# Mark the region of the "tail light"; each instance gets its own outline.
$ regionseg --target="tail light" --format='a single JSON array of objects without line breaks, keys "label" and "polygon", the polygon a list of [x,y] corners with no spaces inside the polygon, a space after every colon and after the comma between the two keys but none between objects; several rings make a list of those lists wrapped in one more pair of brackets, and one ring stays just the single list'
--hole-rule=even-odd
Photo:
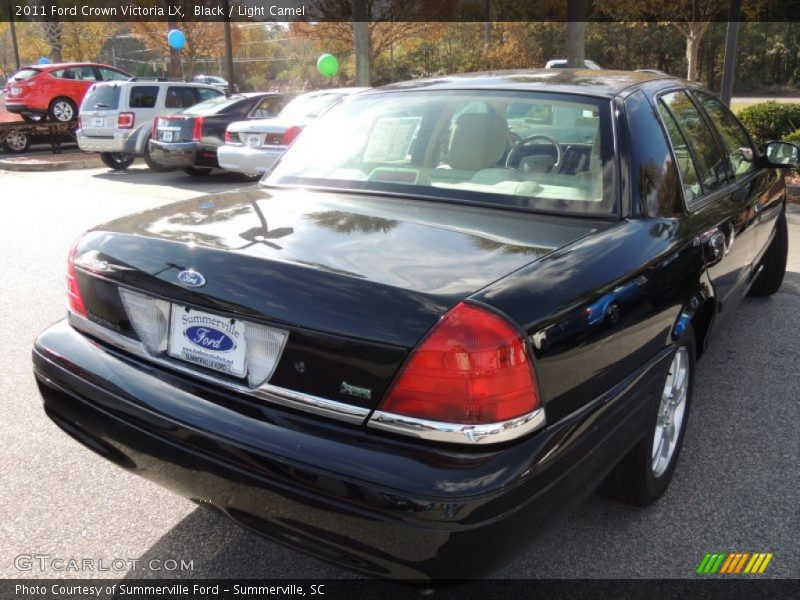
[{"label": "tail light", "polygon": [[83,120],[82,116],[79,116],[77,120],[78,124],[78,129],[82,129],[83,127]]},{"label": "tail light", "polygon": [[192,140],[197,142],[201,141],[203,128],[204,124],[204,117],[200,116],[195,117],[193,127]]},{"label": "tail light", "polygon": [[135,120],[135,113],[120,113],[118,117],[118,129],[129,129],[133,127]]},{"label": "tail light", "polygon": [[232,142],[232,137],[230,131],[229,131],[226,129],[224,137],[224,142],[227,144]]},{"label": "tail light", "polygon": [[153,121],[153,123],[151,133],[151,139],[156,140],[157,138],[157,131],[159,119],[159,117],[155,117]]},{"label": "tail light", "polygon": [[398,416],[427,421],[468,426],[495,424],[534,413],[540,406],[531,358],[521,333],[503,318],[488,310],[461,302],[444,316],[413,353],[378,409],[385,416]]},{"label": "tail light", "polygon": [[153,354],[160,354],[167,351],[168,333],[170,318],[170,302],[142,294],[120,287],[119,294],[130,322],[139,339],[148,351]]},{"label": "tail light", "polygon": [[67,271],[67,291],[70,310],[75,313],[81,316],[87,316],[87,311],[81,293],[74,264],[77,249],[80,239],[75,242],[71,248],[68,256]]},{"label": "tail light", "polygon": [[297,137],[301,133],[302,129],[297,126],[292,126],[284,133],[281,139],[281,145],[290,145]]}]

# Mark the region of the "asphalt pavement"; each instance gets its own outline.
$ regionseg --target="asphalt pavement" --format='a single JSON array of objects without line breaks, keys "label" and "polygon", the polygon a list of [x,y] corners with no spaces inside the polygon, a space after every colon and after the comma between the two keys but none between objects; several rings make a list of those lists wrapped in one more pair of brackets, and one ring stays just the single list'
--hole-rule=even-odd
[{"label": "asphalt pavement", "polygon": [[[0,172],[0,271],[3,281],[0,308],[3,355],[0,391],[0,577],[189,577],[339,578],[352,574],[250,534],[217,515],[114,466],[72,440],[45,417],[31,371],[30,348],[37,333],[66,314],[65,261],[71,242],[87,228],[109,219],[162,204],[243,185],[238,179],[222,174],[196,180],[179,172],[154,174],[139,166],[120,174],[101,169],[50,173]],[[594,495],[545,533],[500,573],[499,577],[542,578],[691,577],[706,552],[774,552],[774,557],[763,577],[800,577],[800,506],[798,480],[800,469],[800,364],[800,211],[790,214],[790,265],[783,288],[770,299],[747,299],[716,336],[700,364],[684,450],[670,489],[656,505],[640,510]],[[58,571],[50,563],[56,559],[93,559],[93,571]],[[167,571],[169,560],[192,561],[191,569]],[[49,558],[25,560],[36,554]]]}]

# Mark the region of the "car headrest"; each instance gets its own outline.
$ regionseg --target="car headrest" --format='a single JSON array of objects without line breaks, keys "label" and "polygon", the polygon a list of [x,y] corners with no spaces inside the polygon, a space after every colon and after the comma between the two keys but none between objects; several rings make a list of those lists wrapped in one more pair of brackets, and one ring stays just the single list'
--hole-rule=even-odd
[{"label": "car headrest", "polygon": [[459,116],[456,121],[449,144],[447,162],[452,169],[476,171],[495,165],[501,158],[507,146],[507,123],[502,117],[492,114],[467,113]]}]

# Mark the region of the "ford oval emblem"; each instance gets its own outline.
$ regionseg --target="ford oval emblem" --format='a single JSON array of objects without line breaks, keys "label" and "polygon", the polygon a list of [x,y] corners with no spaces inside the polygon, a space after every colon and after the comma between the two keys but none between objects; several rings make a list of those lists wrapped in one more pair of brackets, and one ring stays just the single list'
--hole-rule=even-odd
[{"label": "ford oval emblem", "polygon": [[225,333],[215,328],[205,325],[188,327],[184,332],[185,337],[194,345],[204,349],[219,352],[226,352],[232,350],[236,347],[235,341]]},{"label": "ford oval emblem", "polygon": [[202,287],[206,282],[205,277],[200,273],[192,269],[180,271],[177,276],[178,282],[185,287],[193,287],[191,288]]}]

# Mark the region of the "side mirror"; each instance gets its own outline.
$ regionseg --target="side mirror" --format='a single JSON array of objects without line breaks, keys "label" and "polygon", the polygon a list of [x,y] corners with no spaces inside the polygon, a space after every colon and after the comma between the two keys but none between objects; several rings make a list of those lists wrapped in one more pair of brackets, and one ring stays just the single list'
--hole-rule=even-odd
[{"label": "side mirror", "polygon": [[800,161],[800,151],[796,145],[791,143],[778,141],[773,141],[766,145],[764,154],[769,166],[779,168],[792,168],[797,166]]}]

